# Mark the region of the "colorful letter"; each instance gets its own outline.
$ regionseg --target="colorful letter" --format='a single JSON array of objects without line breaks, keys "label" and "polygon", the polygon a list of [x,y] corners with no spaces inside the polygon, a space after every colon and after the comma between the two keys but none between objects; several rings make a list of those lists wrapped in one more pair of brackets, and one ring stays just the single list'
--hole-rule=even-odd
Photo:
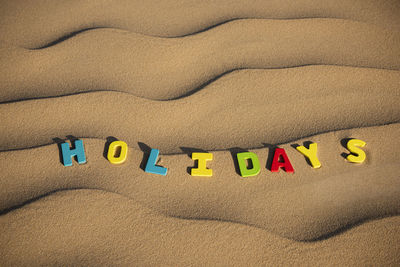
[{"label": "colorful letter", "polygon": [[321,164],[317,156],[317,143],[311,143],[308,149],[305,147],[304,146],[300,146],[296,147],[296,151],[297,150],[302,154],[308,158],[313,168],[320,168],[321,166]]},{"label": "colorful letter", "polygon": [[366,157],[366,155],[364,151],[356,146],[363,147],[367,144],[363,141],[358,139],[350,139],[347,144],[347,149],[352,153],[356,155],[348,155],[346,159],[351,162],[356,163],[361,163],[365,161]]},{"label": "colorful letter", "polygon": [[[284,168],[285,171],[289,173],[293,173],[295,171],[294,170],[284,149],[282,148],[276,148],[274,154],[274,155],[271,166],[271,172],[278,172],[279,170],[279,168]],[[284,158],[283,159],[283,162],[280,161],[280,157]]]},{"label": "colorful letter", "polygon": [[192,159],[198,161],[198,167],[196,168],[192,168],[191,171],[191,175],[194,176],[208,176],[206,177],[212,176],[212,169],[207,169],[206,166],[206,161],[212,160],[213,158],[213,154],[209,153],[192,153]]},{"label": "colorful letter", "polygon": [[76,149],[71,149],[69,143],[66,142],[61,144],[61,148],[63,160],[63,165],[66,166],[72,166],[72,158],[75,156],[79,164],[81,164],[86,163],[86,159],[84,150],[83,141],[81,140],[75,140],[74,144],[75,148]]},{"label": "colorful letter", "polygon": [[150,173],[156,174],[163,175],[165,176],[167,173],[167,168],[159,166],[156,165],[157,159],[159,154],[159,150],[157,149],[151,149],[151,151],[145,168],[145,172]]},{"label": "colorful letter", "polygon": [[[115,141],[111,143],[108,148],[107,159],[113,164],[121,164],[126,161],[127,157],[128,147],[126,143],[122,141]],[[117,158],[115,155],[117,151],[118,148],[120,151],[119,155]]]},{"label": "colorful letter", "polygon": [[[242,177],[248,177],[257,175],[260,171],[260,164],[258,158],[256,154],[252,152],[243,152],[237,154],[237,159],[240,171]],[[251,160],[252,164],[252,168],[248,170],[247,163],[246,165],[247,160]]]}]

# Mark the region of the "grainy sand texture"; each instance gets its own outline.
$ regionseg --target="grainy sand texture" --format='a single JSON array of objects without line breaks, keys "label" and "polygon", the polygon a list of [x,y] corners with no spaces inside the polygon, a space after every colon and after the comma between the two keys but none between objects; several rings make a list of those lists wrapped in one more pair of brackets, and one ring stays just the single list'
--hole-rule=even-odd
[{"label": "grainy sand texture", "polygon": [[[274,266],[313,265],[400,266],[400,1],[396,0],[303,0],[197,1],[193,0],[149,1],[80,1],[17,0],[0,2],[0,266]],[[83,140],[87,162],[66,167],[61,160],[60,142],[72,143],[77,139]],[[243,178],[238,168],[237,152],[253,151],[260,159],[261,171],[257,176]],[[214,157],[206,166],[214,171],[211,177],[190,176],[190,170],[197,166],[190,156],[194,152],[210,152]],[[111,164],[107,159],[107,147],[114,140],[122,140],[129,145],[127,161],[120,165]],[[346,143],[353,138],[364,140],[366,160],[360,164],[348,162]],[[294,169],[294,173],[270,171],[276,147],[284,148]],[[166,176],[144,172],[151,147],[161,151],[157,164],[169,168]],[[323,167],[315,170],[295,146],[318,143],[318,157]]]}]

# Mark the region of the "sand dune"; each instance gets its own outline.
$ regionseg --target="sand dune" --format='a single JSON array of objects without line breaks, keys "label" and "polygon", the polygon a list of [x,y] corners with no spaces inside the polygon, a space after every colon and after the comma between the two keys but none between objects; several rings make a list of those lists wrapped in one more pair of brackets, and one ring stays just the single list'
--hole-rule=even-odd
[{"label": "sand dune", "polygon": [[[269,72],[259,71],[247,71],[233,74],[212,84],[195,94],[175,101],[152,101],[117,92],[95,92],[54,98],[31,100],[0,105],[0,114],[4,114],[1,119],[0,130],[0,149],[4,150],[29,147],[52,143],[55,137],[63,138],[68,135],[105,139],[109,136],[115,136],[135,147],[140,141],[165,153],[176,153],[181,151],[179,147],[195,147],[207,150],[219,150],[237,146],[245,148],[260,147],[263,143],[276,144],[290,141],[307,136],[328,131],[385,124],[399,121],[400,117],[398,84],[400,76],[396,72],[344,69],[336,73],[334,68],[322,67],[306,67],[308,68]],[[315,73],[324,73],[326,78],[315,78]],[[339,79],[352,72],[356,74],[351,78]],[[273,83],[265,88],[264,83]]]},{"label": "sand dune", "polygon": [[133,264],[143,266],[166,265],[181,265],[202,266],[211,264],[240,266],[245,262],[251,266],[270,265],[306,265],[312,262],[319,265],[368,265],[372,263],[378,265],[395,266],[400,263],[398,257],[393,257],[399,250],[400,216],[372,221],[355,227],[341,234],[320,242],[297,242],[281,238],[260,229],[231,223],[214,221],[183,220],[161,216],[119,195],[97,191],[79,190],[63,192],[47,197],[1,217],[0,264],[5,266],[14,265],[67,265],[72,262],[76,265],[111,265],[124,266]]},{"label": "sand dune", "polygon": [[[295,174],[273,173],[264,168],[260,175],[254,178],[241,178],[236,172],[231,154],[227,151],[215,152],[214,161],[209,165],[214,171],[213,178],[198,178],[190,176],[186,169],[193,166],[193,161],[186,154],[168,155],[162,156],[160,164],[170,168],[167,177],[147,174],[140,168],[143,155],[142,151],[132,150],[129,155],[129,162],[121,166],[113,166],[102,156],[106,140],[85,139],[85,148],[88,160],[87,164],[65,168],[59,161],[57,144],[31,149],[6,152],[0,153],[1,169],[9,176],[3,177],[0,197],[1,209],[10,208],[42,195],[61,189],[88,188],[99,189],[122,194],[158,212],[180,218],[215,219],[236,222],[259,227],[284,237],[296,240],[311,240],[325,236],[346,226],[368,219],[400,213],[400,184],[398,168],[399,156],[397,152],[400,144],[396,138],[399,134],[399,124],[378,127],[333,132],[294,142],[301,144],[305,141],[310,140],[319,143],[320,149],[319,156],[324,168],[318,170],[312,169],[306,162],[303,156],[288,144],[281,146],[286,149],[295,169]],[[357,137],[367,142],[368,162],[360,166],[346,162],[341,155],[345,150],[341,144],[341,139],[350,137]],[[262,166],[266,166],[269,153],[267,148],[254,150],[259,156]]]},{"label": "sand dune", "polygon": [[154,99],[165,99],[176,98],[195,90],[211,80],[232,70],[247,68],[281,68],[308,65],[339,65],[400,70],[400,33],[352,21],[324,19],[305,19],[303,20],[236,20],[191,36],[179,38],[157,38],[115,29],[95,29],[82,32],[47,48],[35,50],[28,50],[17,47],[8,47],[1,50],[2,59],[0,67],[0,100],[5,101],[36,97],[50,96],[94,90],[113,90],[130,92],[137,96]]},{"label": "sand dune", "polygon": [[[192,0],[152,1],[94,1],[0,0],[0,266],[43,265],[199,266],[332,265],[399,265],[400,237],[400,139],[400,2],[396,0],[304,0],[196,1]],[[61,162],[57,143],[70,134],[84,141],[87,164],[64,167]],[[238,173],[234,153],[248,150],[255,152],[259,157],[262,169],[258,176],[243,178]],[[130,147],[127,162],[118,166],[112,165],[104,156],[106,145],[111,137],[126,141]],[[215,158],[207,164],[213,171],[213,177],[194,177],[189,174],[194,163],[189,154],[198,150],[212,152]],[[268,168],[276,144],[285,149],[295,169],[294,173],[272,173]],[[345,141],[348,137],[365,140],[366,161],[361,165],[346,162]],[[150,146],[161,150],[160,165],[169,168],[167,177],[143,172]],[[314,170],[293,146],[316,141],[322,168]]]},{"label": "sand dune", "polygon": [[261,0],[237,1],[222,0],[217,2],[209,0],[203,1],[186,1],[176,0],[164,2],[156,1],[125,0],[121,1],[78,1],[56,2],[43,0],[29,1],[6,1],[1,1],[0,19],[2,26],[0,30],[0,37],[1,43],[29,47],[41,46],[54,40],[83,29],[101,27],[108,27],[119,28],[148,35],[167,37],[171,37],[187,35],[230,20],[247,18],[270,19],[328,18],[334,18],[360,21],[398,31],[400,24],[400,3],[396,0],[340,0],[336,2],[315,0],[285,1],[280,0],[266,1]]}]

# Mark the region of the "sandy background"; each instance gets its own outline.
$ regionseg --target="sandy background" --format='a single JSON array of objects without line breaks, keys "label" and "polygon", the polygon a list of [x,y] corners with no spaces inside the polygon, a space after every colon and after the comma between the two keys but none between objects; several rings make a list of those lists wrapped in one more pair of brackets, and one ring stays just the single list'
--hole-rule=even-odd
[{"label": "sandy background", "polygon": [[[0,266],[70,265],[173,266],[350,265],[400,265],[400,1],[226,1],[83,1],[0,1]],[[60,161],[58,144],[68,137],[84,140],[87,164],[64,167]],[[257,177],[242,178],[238,173],[234,155],[241,151],[252,151],[258,155],[262,169]],[[197,151],[213,152],[214,160],[207,165],[214,170],[211,178],[189,176],[188,172],[194,165],[190,155]],[[111,165],[104,156],[108,143],[116,138],[129,144],[128,161],[119,166]],[[350,137],[366,141],[367,160],[361,165],[346,162],[345,142]],[[274,148],[278,146],[285,149],[295,170],[294,174],[268,171]],[[318,154],[323,167],[315,171],[294,147],[310,141],[318,143]],[[148,174],[143,171],[150,148],[161,149],[159,164],[168,168],[168,176]]]}]

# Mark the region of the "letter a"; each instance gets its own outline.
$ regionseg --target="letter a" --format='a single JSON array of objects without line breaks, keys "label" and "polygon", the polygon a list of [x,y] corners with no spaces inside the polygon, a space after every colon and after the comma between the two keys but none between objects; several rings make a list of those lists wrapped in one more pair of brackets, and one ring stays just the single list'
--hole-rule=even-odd
[{"label": "letter a", "polygon": [[321,166],[321,164],[317,156],[317,143],[310,143],[308,150],[306,147],[302,146],[297,146],[296,149],[297,150],[302,154],[308,158],[313,168],[320,168]]},{"label": "letter a", "polygon": [[212,176],[212,169],[207,169],[206,166],[206,161],[212,160],[213,158],[213,154],[209,153],[192,153],[192,159],[198,161],[198,168],[192,168],[191,171],[191,175],[194,176],[205,176],[209,177]]},{"label": "letter a", "polygon": [[63,165],[66,166],[72,166],[72,157],[76,157],[78,163],[81,164],[86,163],[86,159],[84,150],[83,141],[81,140],[75,140],[74,144],[75,148],[76,149],[71,149],[68,143],[66,142],[61,144],[61,148],[63,160]]},{"label": "letter a", "polygon": [[[121,164],[126,161],[127,157],[128,149],[128,147],[126,143],[122,141],[115,141],[111,143],[108,148],[107,159],[113,164]],[[115,156],[117,149],[121,150],[118,157]]]},{"label": "letter a", "polygon": [[167,168],[159,166],[156,165],[157,159],[159,154],[159,150],[157,149],[151,149],[151,151],[145,168],[145,172],[150,173],[156,174],[163,175],[165,176],[167,173]]},{"label": "letter a", "polygon": [[366,155],[364,151],[356,146],[363,147],[367,144],[363,141],[358,139],[350,139],[347,144],[347,149],[352,153],[356,155],[348,155],[346,159],[351,162],[356,163],[361,163],[365,161],[366,157]]},{"label": "letter a", "polygon": [[[248,177],[257,175],[260,171],[260,164],[258,158],[256,154],[252,152],[243,152],[237,154],[237,159],[240,171],[242,177]],[[246,162],[247,160],[251,160],[252,165],[252,169],[248,169]]]},{"label": "letter a", "polygon": [[[294,170],[284,149],[282,148],[276,148],[275,151],[271,166],[271,172],[278,172],[279,170],[279,168],[284,168],[285,171],[289,173],[293,173],[295,171]],[[283,162],[280,161],[280,157],[284,158],[283,159]]]}]

